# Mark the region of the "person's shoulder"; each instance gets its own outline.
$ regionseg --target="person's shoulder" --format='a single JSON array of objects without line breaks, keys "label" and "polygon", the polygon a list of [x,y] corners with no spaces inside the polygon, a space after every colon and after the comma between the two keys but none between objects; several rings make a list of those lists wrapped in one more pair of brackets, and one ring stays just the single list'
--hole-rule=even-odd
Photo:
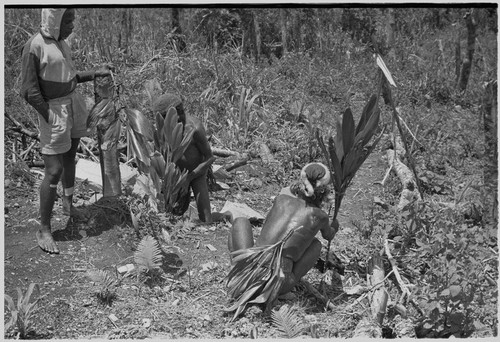
[{"label": "person's shoulder", "polygon": [[186,125],[192,127],[195,131],[195,133],[205,133],[205,129],[200,119],[194,116],[188,115],[186,115]]},{"label": "person's shoulder", "polygon": [[44,45],[46,44],[44,37],[38,32],[30,37],[26,42],[24,45],[26,49],[27,47],[30,51],[38,49]]}]

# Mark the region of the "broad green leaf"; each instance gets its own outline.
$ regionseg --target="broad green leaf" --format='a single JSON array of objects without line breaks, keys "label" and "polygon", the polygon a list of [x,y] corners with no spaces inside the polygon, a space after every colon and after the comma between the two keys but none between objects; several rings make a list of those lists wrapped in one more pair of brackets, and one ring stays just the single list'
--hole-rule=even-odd
[{"label": "broad green leaf", "polygon": [[378,126],[380,115],[380,109],[376,108],[363,129],[356,135],[355,139],[354,144],[359,143],[357,142],[362,141],[362,144],[365,145],[369,142],[372,137]]},{"label": "broad green leaf", "polygon": [[356,130],[355,134],[358,135],[359,132],[363,130],[367,122],[373,113],[376,105],[377,103],[377,95],[373,94],[365,105],[364,109],[363,109],[361,117],[359,122],[356,128]]},{"label": "broad green leaf", "polygon": [[342,167],[340,161],[337,157],[334,139],[330,137],[329,142],[329,152],[334,173],[333,177],[334,181],[334,185],[335,191],[340,191],[341,183],[342,185],[343,174]]},{"label": "broad green leaf", "polygon": [[342,131],[343,151],[344,155],[348,154],[352,147],[354,142],[355,126],[353,116],[350,108],[347,108],[343,114]]},{"label": "broad green leaf", "polygon": [[388,81],[392,86],[396,87],[396,85],[392,77],[390,72],[386,66],[382,58],[378,53],[376,56],[376,62],[379,67],[383,72],[385,76]]},{"label": "broad green leaf", "polygon": [[126,108],[125,111],[127,117],[127,121],[131,129],[137,134],[143,135],[146,141],[153,141],[153,127],[150,121],[139,111],[134,109]]},{"label": "broad green leaf", "polygon": [[339,117],[336,120],[336,127],[335,146],[336,154],[339,161],[342,162],[344,155],[342,136],[342,132],[343,132],[342,128],[342,124]]}]

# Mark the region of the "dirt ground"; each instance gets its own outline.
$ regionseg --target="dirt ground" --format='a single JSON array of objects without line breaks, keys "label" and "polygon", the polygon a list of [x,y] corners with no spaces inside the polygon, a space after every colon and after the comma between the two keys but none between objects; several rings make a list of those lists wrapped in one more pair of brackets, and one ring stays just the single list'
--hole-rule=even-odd
[{"label": "dirt ground", "polygon": [[[133,254],[139,240],[130,219],[125,198],[117,203],[98,202],[90,204],[80,198],[75,205],[87,214],[87,218],[71,219],[62,215],[60,201],[56,203],[53,220],[54,236],[61,251],[60,255],[47,255],[37,246],[34,232],[38,221],[38,187],[42,174],[36,173],[34,185],[28,186],[22,181],[6,180],[5,193],[4,263],[5,269],[5,293],[17,299],[16,286],[26,290],[30,283],[39,283],[42,298],[32,324],[31,338],[206,338],[247,337],[256,333],[258,338],[270,338],[283,336],[258,307],[251,307],[241,319],[230,322],[231,316],[222,311],[228,302],[225,285],[225,277],[230,269],[229,256],[226,243],[229,223],[206,225],[197,223],[194,202],[180,225],[173,228],[161,222],[151,220],[148,227],[158,232],[158,224],[170,232],[173,246],[165,246],[164,267],[169,279],[147,286],[133,279],[124,279],[117,291],[116,299],[109,305],[101,303],[95,296],[95,287],[86,274],[87,270],[100,269],[116,274],[116,268],[133,262]],[[353,255],[362,255],[352,222],[368,214],[369,208],[380,189],[374,182],[383,179],[386,166],[379,153],[373,153],[359,171],[346,195],[338,218],[342,228],[333,241],[332,248],[346,267],[340,286],[354,285],[359,280]],[[259,160],[232,172],[234,176],[230,190],[211,192],[212,207],[219,211],[227,200],[244,203],[265,216],[279,190],[278,184],[255,181],[266,179],[262,175],[265,169]],[[367,308],[362,305],[350,310],[326,311],[323,305],[303,287],[297,286],[291,298],[278,301],[278,307],[284,304],[300,306],[304,321],[315,327],[318,337],[351,337],[355,326]],[[342,307],[354,298],[341,294],[337,288],[325,280],[325,275],[313,268],[305,279]],[[91,198],[84,182],[78,181],[76,192]],[[260,225],[256,224],[254,233],[258,234]],[[6,319],[11,315],[5,310]]]}]

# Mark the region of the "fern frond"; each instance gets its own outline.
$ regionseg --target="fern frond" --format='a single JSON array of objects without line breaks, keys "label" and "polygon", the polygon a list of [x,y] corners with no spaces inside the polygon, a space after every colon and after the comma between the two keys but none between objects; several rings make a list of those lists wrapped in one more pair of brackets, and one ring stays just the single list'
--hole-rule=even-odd
[{"label": "fern frond", "polygon": [[272,323],[276,326],[279,331],[283,333],[285,338],[295,338],[301,335],[305,328],[300,317],[299,317],[297,313],[297,309],[293,306],[289,306],[285,304],[278,310],[273,310],[271,313],[271,317]]},{"label": "fern frond", "polygon": [[160,247],[157,241],[151,236],[147,235],[140,242],[134,254],[134,260],[137,266],[142,270],[146,272],[149,272],[156,269],[159,269],[162,264],[162,256]]}]

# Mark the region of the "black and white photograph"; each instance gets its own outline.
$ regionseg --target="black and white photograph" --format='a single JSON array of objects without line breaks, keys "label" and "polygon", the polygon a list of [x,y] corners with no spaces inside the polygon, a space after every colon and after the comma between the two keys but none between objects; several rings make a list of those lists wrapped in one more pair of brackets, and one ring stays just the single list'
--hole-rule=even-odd
[{"label": "black and white photograph", "polygon": [[498,334],[498,160],[497,125],[498,2],[267,2],[141,2],[91,3],[6,1],[3,5],[3,183],[3,339],[71,340],[114,339],[411,339],[460,338],[493,340]]}]

